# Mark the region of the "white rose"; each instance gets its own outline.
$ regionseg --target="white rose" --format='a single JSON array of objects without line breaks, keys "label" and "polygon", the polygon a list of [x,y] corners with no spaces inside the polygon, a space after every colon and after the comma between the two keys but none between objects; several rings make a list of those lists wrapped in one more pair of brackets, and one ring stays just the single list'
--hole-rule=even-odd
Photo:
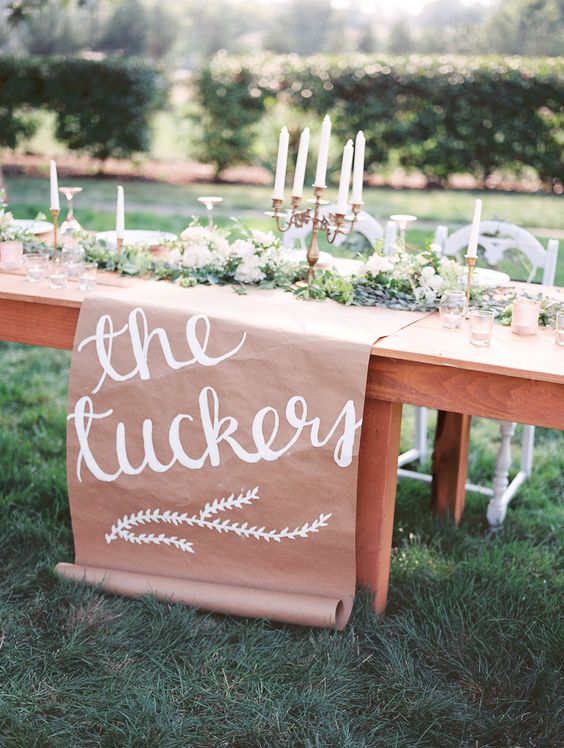
[{"label": "white rose", "polygon": [[435,274],[428,282],[428,288],[429,288],[436,292],[442,288],[444,284],[444,280],[439,276]]},{"label": "white rose", "polygon": [[240,239],[234,242],[231,246],[231,252],[235,255],[244,259],[255,255],[255,248],[252,243],[246,240]]},{"label": "white rose", "polygon": [[205,244],[193,244],[185,249],[182,258],[182,264],[186,267],[201,268],[213,263],[214,258],[211,252]]},{"label": "white rose", "polygon": [[436,298],[436,294],[435,293],[431,288],[426,288],[424,292],[425,301],[430,304],[434,302]]},{"label": "white rose", "polygon": [[268,247],[276,242],[276,237],[272,231],[265,232],[254,228],[251,232],[251,235],[254,242],[264,247]]},{"label": "white rose", "polygon": [[422,269],[421,273],[421,277],[425,280],[427,281],[431,279],[435,274],[435,269],[431,266],[427,266]]},{"label": "white rose", "polygon": [[261,258],[255,255],[252,255],[245,258],[236,269],[235,274],[235,280],[241,283],[252,283],[257,282],[265,278],[265,273],[260,268]]},{"label": "white rose", "polygon": [[430,250],[438,256],[441,257],[443,252],[442,246],[440,244],[436,243],[431,243],[430,246]]},{"label": "white rose", "polygon": [[180,263],[182,256],[180,250],[175,248],[175,249],[170,250],[167,258],[167,262],[172,265],[177,265]]},{"label": "white rose", "polygon": [[181,240],[188,242],[202,243],[208,241],[212,238],[212,233],[207,227],[197,226],[190,226],[183,230],[180,236]]},{"label": "white rose", "polygon": [[394,266],[391,260],[387,257],[378,254],[374,254],[366,261],[364,268],[365,272],[370,273],[373,275],[377,275],[380,273],[391,272]]}]

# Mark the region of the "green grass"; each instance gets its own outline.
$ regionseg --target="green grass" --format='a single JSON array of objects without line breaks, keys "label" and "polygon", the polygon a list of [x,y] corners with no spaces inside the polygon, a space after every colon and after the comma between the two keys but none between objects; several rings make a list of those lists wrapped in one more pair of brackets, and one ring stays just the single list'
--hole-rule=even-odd
[{"label": "green grass", "polygon": [[[137,601],[117,598],[58,579],[52,571],[56,561],[73,559],[65,474],[65,409],[68,353],[0,343],[0,745],[15,748],[235,746],[429,747],[562,746],[564,706],[561,659],[564,649],[562,617],[563,576],[561,572],[564,435],[539,428],[534,475],[510,506],[504,530],[492,538],[484,534],[485,498],[470,496],[461,528],[434,520],[428,511],[429,486],[410,481],[399,483],[388,616],[378,619],[371,614],[366,596],[360,596],[346,631],[338,633],[207,614],[146,599]],[[469,476],[478,481],[492,475],[498,429],[492,422],[476,422]],[[409,444],[409,427],[402,437]]]}]

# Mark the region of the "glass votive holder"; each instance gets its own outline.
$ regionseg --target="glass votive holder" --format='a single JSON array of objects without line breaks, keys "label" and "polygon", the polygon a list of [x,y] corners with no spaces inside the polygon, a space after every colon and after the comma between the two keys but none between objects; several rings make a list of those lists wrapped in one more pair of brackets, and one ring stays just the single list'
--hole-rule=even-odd
[{"label": "glass votive holder", "polygon": [[32,283],[38,283],[46,278],[49,264],[49,256],[45,254],[37,253],[24,254],[24,263],[26,270],[27,280]]},{"label": "glass votive holder", "polygon": [[511,329],[512,333],[523,336],[532,335],[536,334],[538,330],[538,320],[540,308],[539,302],[532,299],[524,298],[517,298],[512,305],[512,314]]},{"label": "glass votive holder", "polygon": [[461,326],[466,304],[465,293],[456,291],[446,291],[442,297],[439,306],[439,310],[442,326],[446,329],[455,329]]},{"label": "glass votive holder", "polygon": [[494,312],[486,310],[471,310],[469,313],[469,339],[471,344],[480,347],[486,347],[490,345],[492,334],[494,319]]},{"label": "glass votive holder", "polygon": [[80,267],[85,253],[83,248],[77,245],[64,247],[62,250],[62,259],[67,263],[68,269],[68,276],[69,280],[78,280],[80,275]]},{"label": "glass votive holder", "polygon": [[79,279],[79,287],[81,291],[90,292],[95,290],[97,278],[97,262],[87,262],[85,261],[81,263]]},{"label": "glass votive holder", "polygon": [[23,242],[15,240],[0,242],[0,266],[5,270],[19,270],[23,265]]},{"label": "glass votive holder", "polygon": [[564,312],[559,312],[556,314],[555,327],[555,342],[559,345],[564,346]]},{"label": "glass votive holder", "polygon": [[63,289],[67,286],[68,270],[68,264],[63,258],[56,258],[49,263],[48,270],[49,287],[52,289]]}]

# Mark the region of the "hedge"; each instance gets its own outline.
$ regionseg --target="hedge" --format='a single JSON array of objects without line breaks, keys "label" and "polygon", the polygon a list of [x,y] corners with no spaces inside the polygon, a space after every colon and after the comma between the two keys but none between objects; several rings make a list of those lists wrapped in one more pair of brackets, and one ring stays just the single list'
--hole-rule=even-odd
[{"label": "hedge", "polygon": [[311,57],[259,55],[235,58],[219,53],[201,70],[196,80],[206,131],[215,134],[205,144],[208,158],[220,169],[231,163],[245,160],[252,149],[256,126],[274,100],[285,101],[293,107],[323,115],[330,111],[336,134],[345,140],[362,127],[367,138],[367,165],[373,169],[388,162],[392,152],[402,166],[422,171],[431,181],[445,182],[454,173],[470,173],[483,180],[496,169],[507,168],[518,172],[525,167],[533,167],[544,181],[563,180],[564,58],[538,59],[475,57],[399,57],[381,56]]},{"label": "hedge", "polygon": [[115,59],[93,60],[78,58],[21,58],[0,56],[0,146],[14,148],[20,139],[27,137],[34,131],[34,121],[28,110],[40,108],[56,112],[56,138],[72,149],[86,151],[96,158],[105,159],[110,156],[127,157],[134,153],[147,150],[150,143],[149,117],[162,102],[164,90],[164,79],[151,64],[133,59]]}]

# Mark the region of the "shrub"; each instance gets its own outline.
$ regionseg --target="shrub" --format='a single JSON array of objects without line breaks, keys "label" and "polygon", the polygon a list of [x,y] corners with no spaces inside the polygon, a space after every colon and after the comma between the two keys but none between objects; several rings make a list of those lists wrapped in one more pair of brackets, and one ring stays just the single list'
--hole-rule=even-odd
[{"label": "shrub", "polygon": [[0,145],[14,147],[21,138],[28,137],[32,130],[32,122],[21,110],[32,108],[43,108],[56,112],[56,137],[73,150],[83,150],[100,159],[112,156],[124,157],[148,149],[150,136],[149,117],[162,102],[164,89],[163,78],[150,64],[132,59],[89,60],[78,58],[23,58],[0,57]]},{"label": "shrub", "polygon": [[270,99],[282,100],[299,109],[332,114],[335,133],[344,138],[362,128],[367,138],[367,165],[373,168],[388,162],[391,152],[395,152],[401,165],[422,171],[431,181],[444,182],[454,173],[470,173],[484,180],[495,169],[506,168],[517,171],[532,166],[544,180],[562,180],[564,176],[561,139],[564,120],[564,61],[560,59],[534,59],[475,57],[395,57],[383,56],[311,57],[258,55],[235,59],[219,53],[200,73],[198,84],[209,132],[222,132],[230,147],[221,152],[213,139],[208,142],[206,156],[219,167],[248,156],[253,140],[253,129],[262,117]]}]

